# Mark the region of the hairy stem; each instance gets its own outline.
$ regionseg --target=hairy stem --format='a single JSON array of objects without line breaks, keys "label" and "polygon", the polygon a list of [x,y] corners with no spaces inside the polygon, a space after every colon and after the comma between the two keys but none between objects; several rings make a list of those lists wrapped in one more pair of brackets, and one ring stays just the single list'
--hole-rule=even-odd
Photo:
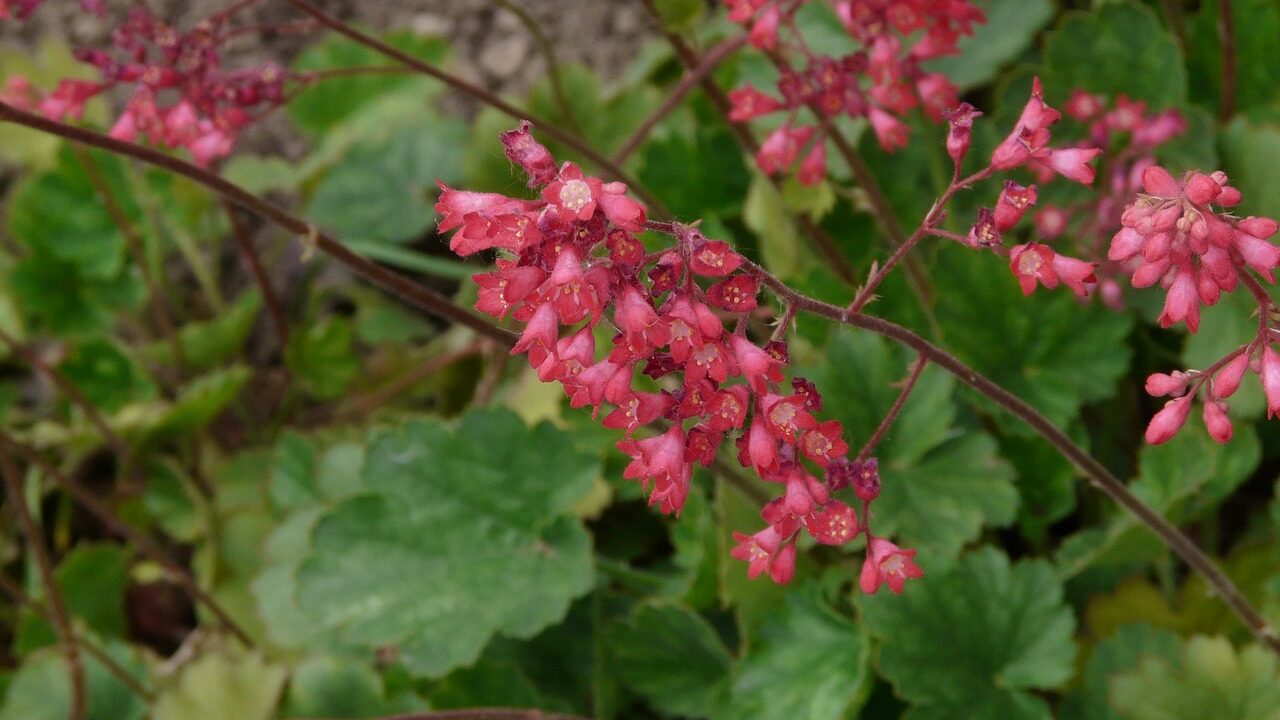
[{"label": "hairy stem", "polygon": [[904,382],[900,393],[876,429],[855,457],[854,463],[864,462],[870,456],[896,420],[928,362],[927,358],[921,353],[913,362],[908,376]]},{"label": "hairy stem", "polygon": [[361,31],[305,0],[284,0],[291,5],[317,20],[320,24],[421,73],[436,79],[457,90],[518,120],[527,120],[544,133],[588,159],[613,179],[621,181],[658,214],[669,215],[661,202],[621,168],[576,135],[526,110],[514,106],[488,91],[448,73]]},{"label": "hairy stem", "polygon": [[703,56],[697,66],[687,71],[676,86],[667,96],[663,103],[641,123],[612,158],[615,163],[622,164],[647,138],[655,126],[671,113],[679,105],[694,86],[700,84],[724,60],[746,44],[746,36],[742,35],[720,43]]}]

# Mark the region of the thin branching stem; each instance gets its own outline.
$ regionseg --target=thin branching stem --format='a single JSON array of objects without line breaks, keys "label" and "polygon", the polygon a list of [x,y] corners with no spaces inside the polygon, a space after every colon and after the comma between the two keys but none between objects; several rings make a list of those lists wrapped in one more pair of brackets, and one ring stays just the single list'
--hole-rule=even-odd
[{"label": "thin branching stem", "polygon": [[230,224],[232,233],[243,260],[263,295],[264,303],[272,320],[280,347],[287,347],[289,334],[285,311],[247,228],[237,213],[237,206],[224,196],[219,200]]},{"label": "thin branching stem", "polygon": [[1220,45],[1220,59],[1221,65],[1219,111],[1219,119],[1226,123],[1235,115],[1237,99],[1238,64],[1235,23],[1233,13],[1233,0],[1218,0],[1217,4],[1219,9],[1218,30]]},{"label": "thin branching stem", "polygon": [[640,124],[632,134],[614,154],[612,159],[615,163],[622,164],[636,150],[642,145],[654,128],[678,106],[692,89],[710,75],[720,63],[746,44],[746,35],[741,35],[722,42],[703,55],[699,64],[685,73],[677,85],[668,94],[663,103]]},{"label": "thin branching stem", "polygon": [[542,56],[547,72],[553,98],[564,120],[568,125],[568,129],[578,134],[582,134],[582,130],[574,114],[573,107],[564,86],[559,62],[555,52],[554,46],[536,19],[516,2],[509,0],[492,0],[494,4],[511,13],[525,26]]},{"label": "thin branching stem", "polygon": [[854,462],[863,462],[870,456],[896,420],[928,362],[927,358],[923,355],[918,355],[913,362],[908,376],[903,383],[902,389],[892,405],[871,436],[866,442],[856,456]]},{"label": "thin branching stem", "polygon": [[10,454],[0,451],[0,470],[8,499],[13,508],[30,555],[34,559],[50,610],[49,615],[66,658],[71,684],[71,705],[69,715],[70,720],[81,720],[85,715],[87,703],[87,692],[84,668],[79,646],[65,598],[55,576],[54,565],[49,549],[45,545],[43,532],[31,514],[23,488],[23,482]]}]

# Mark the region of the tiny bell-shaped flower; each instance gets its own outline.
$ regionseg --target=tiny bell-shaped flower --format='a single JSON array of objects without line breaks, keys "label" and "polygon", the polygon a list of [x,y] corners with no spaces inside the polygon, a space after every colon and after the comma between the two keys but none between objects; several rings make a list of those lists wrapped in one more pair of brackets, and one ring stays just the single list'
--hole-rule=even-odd
[{"label": "tiny bell-shaped flower", "polygon": [[969,148],[971,137],[971,130],[974,119],[983,114],[965,101],[946,115],[949,123],[949,130],[946,144],[947,152],[957,166],[961,163]]},{"label": "tiny bell-shaped flower", "polygon": [[1212,439],[1221,444],[1227,443],[1233,435],[1233,428],[1231,422],[1226,413],[1227,408],[1226,404],[1216,399],[1206,399],[1203,410],[1203,419]]},{"label": "tiny bell-shaped flower", "polygon": [[906,579],[915,579],[923,577],[924,573],[914,560],[917,551],[911,549],[905,550],[884,538],[871,538],[860,576],[860,587],[866,594],[875,594],[882,584],[887,584],[894,594],[899,594],[903,591]]}]

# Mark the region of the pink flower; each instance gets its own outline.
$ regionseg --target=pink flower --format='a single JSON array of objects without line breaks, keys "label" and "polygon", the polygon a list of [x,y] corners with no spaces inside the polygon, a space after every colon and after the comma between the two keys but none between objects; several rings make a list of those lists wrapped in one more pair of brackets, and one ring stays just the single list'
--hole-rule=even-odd
[{"label": "pink flower", "polygon": [[646,213],[642,204],[626,196],[627,190],[626,185],[620,182],[613,182],[602,185],[602,191],[597,198],[599,205],[610,222],[623,230],[638,232],[644,230],[646,219]]},{"label": "pink flower", "polygon": [[825,507],[805,517],[804,522],[805,528],[818,542],[829,545],[841,545],[856,536],[861,530],[854,509],[837,500],[831,500]]},{"label": "pink flower", "polygon": [[949,130],[946,145],[948,153],[955,164],[959,165],[969,148],[971,137],[971,130],[974,119],[982,114],[966,101],[949,112],[946,116],[949,122]]},{"label": "pink flower", "polygon": [[1007,231],[1016,225],[1028,208],[1036,204],[1037,192],[1035,185],[1025,187],[1016,183],[1011,180],[1007,180],[997,202],[994,213],[995,229],[1001,232]]},{"label": "pink flower", "polygon": [[884,150],[891,152],[906,146],[909,138],[909,130],[907,126],[894,116],[877,107],[872,107],[868,112],[868,118],[880,144]]},{"label": "pink flower", "polygon": [[826,161],[825,144],[820,137],[801,163],[797,177],[798,181],[802,184],[812,186],[820,184],[826,178]]},{"label": "pink flower", "polygon": [[1268,418],[1273,417],[1280,412],[1280,355],[1279,357],[1269,344],[1263,350],[1260,367],[1260,376],[1267,403],[1267,410]]},{"label": "pink flower", "polygon": [[1218,371],[1213,378],[1212,385],[1213,395],[1219,398],[1228,398],[1236,392],[1249,365],[1250,359],[1248,352],[1241,352]]},{"label": "pink flower", "polygon": [[733,250],[726,242],[715,240],[711,240],[704,243],[693,251],[690,256],[689,268],[698,275],[709,277],[723,277],[729,275],[735,271],[742,265],[744,258]]},{"label": "pink flower", "polygon": [[1192,399],[1192,395],[1186,395],[1167,402],[1163,408],[1152,417],[1145,432],[1145,439],[1148,444],[1156,445],[1164,443],[1173,438],[1185,423],[1189,415]]},{"label": "pink flower", "polygon": [[875,594],[882,584],[887,584],[894,594],[899,594],[903,591],[906,580],[922,578],[924,573],[914,561],[916,550],[904,550],[891,542],[882,538],[871,538],[860,576],[860,586],[864,593]]},{"label": "pink flower", "polygon": [[1102,150],[1098,148],[1072,148],[1070,149],[1053,149],[1047,160],[1048,164],[1057,172],[1063,176],[1086,185],[1091,185],[1095,176],[1094,168],[1089,164]]},{"label": "pink flower", "polygon": [[781,10],[776,3],[768,6],[755,21],[749,33],[749,41],[755,48],[770,50],[777,48],[777,33],[781,17]]},{"label": "pink flower", "polygon": [[618,448],[632,457],[632,461],[624,471],[623,478],[639,480],[646,490],[652,480],[653,488],[650,498],[650,504],[659,504],[663,513],[680,513],[688,493],[691,467],[684,457],[685,442],[683,433],[678,424],[663,434],[639,441],[627,440],[618,442]]},{"label": "pink flower", "polygon": [[1203,419],[1209,434],[1216,442],[1223,444],[1229,442],[1233,434],[1233,428],[1231,422],[1226,413],[1226,405],[1219,400],[1209,399],[1204,403],[1203,414]]}]

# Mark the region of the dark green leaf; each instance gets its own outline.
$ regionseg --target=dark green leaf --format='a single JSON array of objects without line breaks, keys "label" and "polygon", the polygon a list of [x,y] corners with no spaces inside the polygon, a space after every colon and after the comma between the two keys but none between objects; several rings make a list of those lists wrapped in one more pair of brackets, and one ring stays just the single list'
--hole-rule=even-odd
[{"label": "dark green leaf", "polygon": [[624,684],[645,697],[654,708],[666,713],[683,716],[707,716],[722,703],[732,658],[713,628],[698,614],[683,606],[644,604],[639,606],[624,620],[614,624],[605,635],[614,665]]},{"label": "dark green leaf", "polygon": [[1154,108],[1178,106],[1186,102],[1187,92],[1186,70],[1174,38],[1162,26],[1154,11],[1134,0],[1124,0],[1104,5],[1095,12],[1079,11],[1068,13],[1046,39],[1044,54],[1044,81],[1051,102],[1062,103],[1074,88],[1114,96],[1122,94],[1151,103]]}]

